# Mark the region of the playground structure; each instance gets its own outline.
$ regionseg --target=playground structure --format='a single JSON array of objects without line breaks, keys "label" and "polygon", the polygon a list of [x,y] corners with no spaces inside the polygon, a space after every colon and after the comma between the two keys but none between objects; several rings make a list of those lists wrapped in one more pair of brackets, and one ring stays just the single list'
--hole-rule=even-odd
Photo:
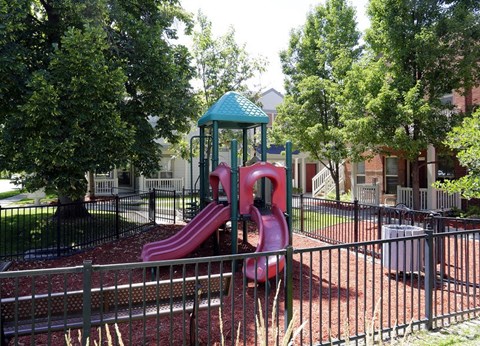
[{"label": "playground structure", "polygon": [[[283,249],[291,244],[292,235],[291,230],[292,191],[291,184],[291,143],[286,144],[286,167],[279,167],[267,162],[266,130],[269,118],[260,108],[241,95],[233,92],[227,92],[197,121],[200,128],[199,189],[200,212],[179,232],[170,238],[146,244],[143,248],[141,257],[143,261],[152,261],[183,258],[192,252],[217,231],[220,226],[231,220],[232,255],[237,253],[238,223],[243,224],[243,241],[247,242],[247,222],[252,221],[257,225],[259,236],[256,252],[263,252]],[[264,282],[273,277],[284,268],[284,257],[271,256],[246,260],[244,264],[244,272],[249,279]],[[219,129],[242,129],[242,166],[238,167],[238,153],[236,140],[231,141],[231,167],[223,163],[219,163]],[[261,127],[260,161],[248,167],[248,130]],[[271,184],[271,199],[267,204],[266,178]],[[254,187],[258,182],[260,186],[254,198]],[[226,196],[220,196],[221,187]],[[206,143],[211,137],[211,147]]]}]

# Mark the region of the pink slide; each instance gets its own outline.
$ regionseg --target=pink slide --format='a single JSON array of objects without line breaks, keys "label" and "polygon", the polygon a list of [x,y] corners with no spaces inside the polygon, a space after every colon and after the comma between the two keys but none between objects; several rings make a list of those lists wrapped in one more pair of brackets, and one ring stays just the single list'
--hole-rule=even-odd
[{"label": "pink slide", "polygon": [[[280,209],[274,204],[271,209],[271,213],[262,215],[256,207],[250,206],[250,213],[252,220],[256,223],[259,230],[259,241],[255,252],[259,252],[272,251],[287,248],[289,241],[289,232],[285,217]],[[285,260],[284,256],[268,256],[270,257],[247,258],[244,263],[246,276],[250,279],[260,282],[264,282],[273,277],[284,268]]]},{"label": "pink slide", "polygon": [[206,207],[181,230],[176,234],[170,238],[154,242],[144,245],[141,256],[143,261],[153,261],[183,258],[200,246],[204,241],[224,223],[230,219],[230,206],[225,206],[221,204],[216,204],[216,202],[212,202]]}]

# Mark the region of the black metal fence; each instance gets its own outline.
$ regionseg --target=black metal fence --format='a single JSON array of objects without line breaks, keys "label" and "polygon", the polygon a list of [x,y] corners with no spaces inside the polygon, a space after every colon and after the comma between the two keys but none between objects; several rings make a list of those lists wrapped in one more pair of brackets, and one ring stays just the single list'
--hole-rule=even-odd
[{"label": "black metal fence", "polygon": [[88,249],[106,242],[130,235],[150,227],[156,223],[175,223],[176,217],[176,210],[178,202],[174,191],[166,190],[153,190],[149,192],[124,196],[113,196],[109,198],[73,204],[65,204],[13,207],[0,208],[0,260],[25,259],[44,259],[69,255],[77,251]]},{"label": "black metal fence", "polygon": [[[432,228],[437,233],[474,229],[480,229],[480,219],[472,219],[445,217],[438,211],[429,212],[383,206],[378,206],[361,204],[357,201],[351,202],[344,202],[308,197],[300,195],[293,197],[293,231],[318,239],[330,244],[341,244],[377,240],[382,239],[382,225],[409,225],[424,228]],[[360,249],[376,256],[380,255],[373,246],[368,245],[366,249]]]},{"label": "black metal fence", "polygon": [[[14,344],[63,344],[65,335],[72,328],[72,338],[76,338],[79,329],[93,340],[98,340],[97,324],[118,322],[124,344],[174,345],[194,343],[210,345],[225,340],[225,345],[235,345],[237,337],[243,346],[283,339],[286,321],[293,319],[296,326],[304,324],[295,344],[322,345],[336,344],[347,339],[354,343],[374,333],[375,338],[390,338],[411,328],[430,327],[475,316],[480,310],[480,269],[479,231],[468,230],[440,233],[430,231],[418,236],[304,248],[289,248],[280,251],[156,262],[109,265],[93,265],[88,262],[79,267],[0,273],[2,325],[6,338],[13,338]],[[257,263],[274,261],[284,268],[266,285],[245,279],[243,261],[252,257]],[[361,250],[370,247],[376,248],[381,255],[376,259]],[[232,273],[231,290],[222,290],[228,283],[214,279],[227,277]],[[189,284],[196,283],[192,306]],[[190,319],[189,312],[193,308],[196,318]],[[259,314],[265,319],[264,323],[256,320]],[[160,291],[167,292],[167,299],[160,295]],[[274,300],[278,288],[278,298]]]}]

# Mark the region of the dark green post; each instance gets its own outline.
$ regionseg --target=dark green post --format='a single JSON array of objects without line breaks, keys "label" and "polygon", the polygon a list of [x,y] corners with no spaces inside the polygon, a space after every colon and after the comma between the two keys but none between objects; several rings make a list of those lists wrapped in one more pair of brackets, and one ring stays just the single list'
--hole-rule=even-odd
[{"label": "dark green post", "polygon": [[236,254],[237,252],[238,223],[238,191],[237,187],[238,175],[237,150],[237,142],[235,139],[231,141],[231,206],[231,224],[232,250],[232,254]]},{"label": "dark green post", "polygon": [[212,151],[212,164],[211,171],[216,170],[214,169],[218,166],[219,160],[219,128],[218,121],[213,121],[213,130]]},{"label": "dark green post", "polygon": [[242,142],[243,164],[241,164],[245,167],[248,160],[248,131],[247,129],[243,129],[243,144]]},{"label": "dark green post", "polygon": [[[243,154],[243,164],[241,164],[245,167],[247,163],[248,159],[248,131],[247,129],[243,129],[243,141],[242,146],[243,146],[242,150]],[[244,219],[242,223],[243,228],[242,231],[243,239],[243,243],[247,243],[248,239],[247,234],[247,223]]]},{"label": "dark green post", "polygon": [[[199,177],[200,185],[199,190],[200,208],[203,208],[206,195],[205,191],[206,189],[204,182],[205,182],[205,164],[206,166],[205,157],[205,129],[202,125],[200,128],[200,146],[199,151],[200,149],[199,164]],[[191,201],[193,206],[194,191],[193,190],[193,168],[191,171]],[[192,161],[193,163],[193,157],[191,157]]]},{"label": "dark green post", "polygon": [[87,342],[90,336],[91,324],[91,297],[92,281],[91,283],[92,275],[92,260],[85,260],[83,263],[83,315],[82,338],[82,345],[87,345]]},{"label": "dark green post", "polygon": [[354,202],[354,242],[358,242],[359,240],[359,206],[358,199],[355,199]]},{"label": "dark green post", "polygon": [[[267,124],[261,124],[261,149],[262,147],[261,154],[261,161],[266,163],[267,159]],[[264,205],[266,202],[266,183],[265,185],[266,179],[262,177],[261,182],[261,194],[263,201]]]},{"label": "dark green post", "polygon": [[292,143],[289,141],[287,141],[286,146],[286,198],[287,218],[287,222],[289,230],[289,244],[292,245],[292,187]]},{"label": "dark green post", "polygon": [[425,232],[426,235],[425,240],[425,303],[426,325],[426,330],[433,330],[433,300],[434,282],[434,278],[436,274],[434,262],[434,238],[432,229],[426,229]]},{"label": "dark green post", "polygon": [[285,303],[285,330],[287,330],[289,325],[293,318],[293,248],[290,244],[286,250],[286,254],[284,274]]}]

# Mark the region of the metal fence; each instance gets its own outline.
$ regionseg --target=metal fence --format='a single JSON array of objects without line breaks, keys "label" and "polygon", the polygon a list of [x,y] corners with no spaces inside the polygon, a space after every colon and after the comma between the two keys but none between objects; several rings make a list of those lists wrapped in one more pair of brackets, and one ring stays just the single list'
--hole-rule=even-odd
[{"label": "metal fence", "polygon": [[[83,335],[98,341],[97,324],[118,322],[124,344],[174,345],[219,343],[224,338],[226,345],[235,345],[237,337],[242,345],[254,345],[264,341],[268,344],[283,338],[286,322],[293,318],[295,325],[305,324],[295,344],[320,345],[337,344],[348,339],[355,344],[374,329],[376,338],[389,338],[408,329],[430,328],[434,326],[475,316],[480,310],[480,267],[479,231],[469,230],[441,233],[430,231],[418,236],[304,248],[289,248],[279,251],[158,262],[109,265],[93,265],[88,262],[78,267],[0,273],[2,325],[6,337],[11,338],[15,344],[63,344],[65,335],[72,325],[72,337],[76,338],[80,328]],[[243,262],[248,258],[269,262],[284,263],[284,269],[266,285],[245,279]],[[189,283],[197,283],[198,305],[194,318],[190,320]],[[233,271],[231,289],[214,296],[217,285],[228,285],[214,282],[215,278],[227,277]],[[361,249],[375,247],[381,255],[374,259]],[[160,290],[167,292],[167,298],[157,298]],[[265,321],[263,325],[257,318],[260,312]],[[80,301],[73,304],[75,293]],[[31,331],[43,327],[42,333]],[[166,303],[166,311],[159,308]],[[413,250],[399,252],[400,248]],[[278,288],[278,298],[273,299]]]},{"label": "metal fence", "polygon": [[[357,201],[351,202],[344,202],[308,197],[299,194],[293,198],[293,231],[318,239],[330,244],[342,244],[365,241],[380,240],[382,233],[382,226],[392,224],[417,226],[423,228],[432,228],[438,233],[472,229],[480,229],[480,219],[472,219],[443,217],[440,212],[416,211],[406,208],[399,208],[361,204]],[[379,253],[373,246],[369,245],[361,251],[366,251],[378,257]]]},{"label": "metal fence", "polygon": [[124,196],[119,196],[74,204],[10,207],[0,208],[0,260],[27,259],[43,259],[63,256],[94,247],[118,238],[134,234],[152,226],[156,223],[175,223],[177,202],[175,191],[165,190],[153,190],[149,192]]}]

